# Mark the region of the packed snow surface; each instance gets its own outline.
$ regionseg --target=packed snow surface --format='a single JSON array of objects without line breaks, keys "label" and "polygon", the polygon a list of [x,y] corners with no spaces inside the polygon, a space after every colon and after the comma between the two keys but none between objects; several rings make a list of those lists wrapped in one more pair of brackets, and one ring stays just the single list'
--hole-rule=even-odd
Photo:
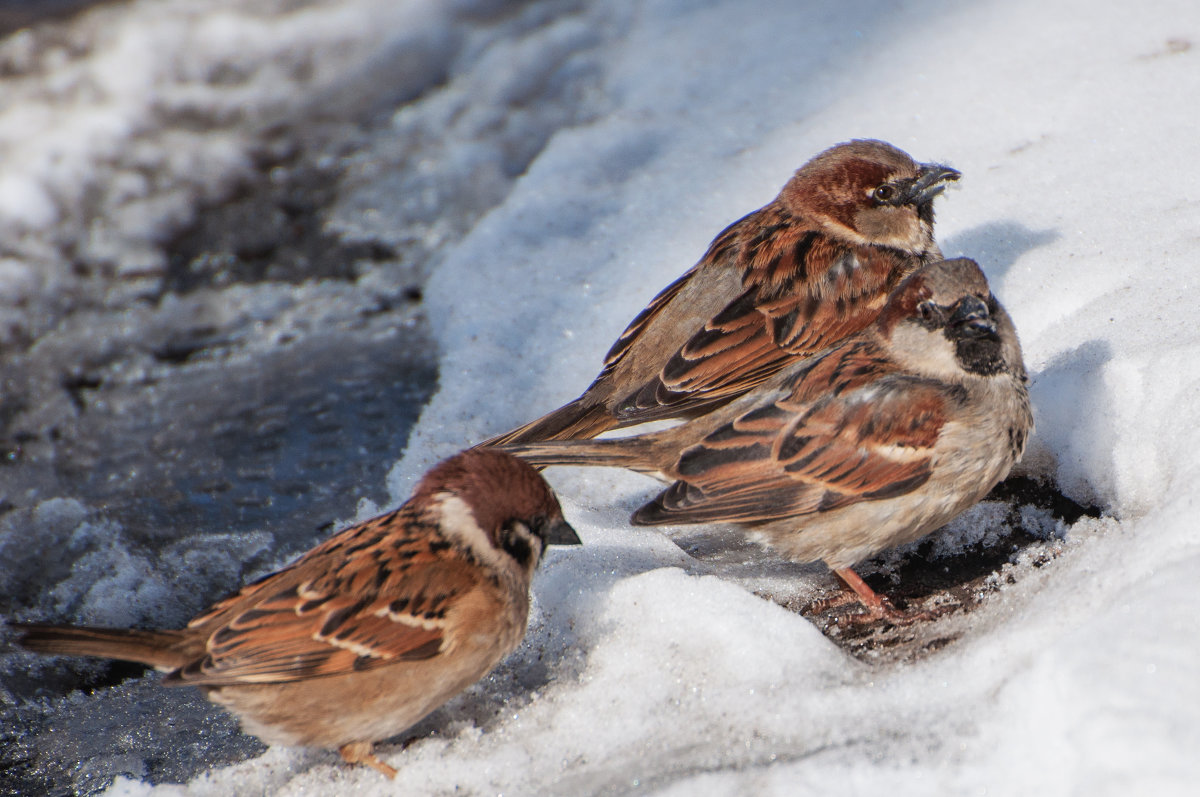
[{"label": "packed snow surface", "polygon": [[[936,205],[943,252],[978,259],[1022,334],[1038,426],[1021,471],[1104,513],[1053,529],[1013,562],[951,641],[911,660],[872,662],[852,657],[804,617],[758,595],[787,592],[769,566],[732,576],[677,546],[679,532],[630,528],[627,515],[658,489],[645,477],[611,470],[556,469],[548,474],[585,546],[551,550],[534,584],[535,606],[526,643],[491,676],[417,726],[412,745],[381,745],[381,757],[401,772],[395,784],[322,751],[279,748],[177,785],[149,785],[131,764],[110,794],[705,794],[1190,794],[1200,740],[1200,622],[1191,604],[1200,557],[1196,485],[1200,479],[1200,319],[1193,296],[1200,232],[1200,7],[1191,0],[1138,2],[706,2],[572,3],[422,2],[201,3],[179,0],[104,7],[104,26],[77,19],[69,30],[84,43],[37,67],[0,111],[0,294],[34,300],[67,279],[62,253],[146,275],[164,267],[163,240],[199,202],[221,196],[254,164],[248,154],[272,116],[339,113],[338,99],[385,96],[393,115],[345,156],[343,183],[323,215],[329,231],[353,240],[387,240],[402,216],[434,259],[422,302],[439,350],[439,385],[386,482],[393,503],[404,501],[418,475],[442,457],[566,402],[588,385],[613,339],[655,293],[694,262],[724,225],[769,201],[798,165],[830,144],[853,138],[884,138],[922,160],[952,164],[965,178]],[[150,618],[164,591],[137,592],[138,552],[105,559],[118,569],[86,605],[115,622]],[[83,536],[115,533],[88,521],[70,496],[44,495],[43,515]],[[180,578],[221,568],[212,546],[165,564]],[[989,510],[982,506],[943,541],[951,550]],[[785,571],[794,582],[828,583],[819,566]],[[9,38],[0,59],[46,59]],[[247,537],[241,550],[261,554],[262,539]],[[20,317],[20,303],[5,300],[4,317]]]}]

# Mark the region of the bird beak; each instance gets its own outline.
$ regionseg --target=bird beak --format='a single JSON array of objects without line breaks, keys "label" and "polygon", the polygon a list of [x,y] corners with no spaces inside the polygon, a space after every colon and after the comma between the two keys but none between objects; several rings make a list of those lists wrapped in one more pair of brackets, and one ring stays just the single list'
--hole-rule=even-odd
[{"label": "bird beak", "polygon": [[545,541],[547,545],[578,545],[582,544],[576,532],[571,525],[561,518],[550,526],[545,537]]},{"label": "bird beak", "polygon": [[944,191],[948,183],[957,181],[962,176],[960,172],[947,166],[935,164],[922,164],[918,170],[918,176],[909,189],[908,203],[920,205],[930,201]]},{"label": "bird beak", "polygon": [[967,296],[957,302],[946,324],[959,336],[966,337],[996,336],[996,327],[991,317],[986,304],[978,298],[973,296]]}]

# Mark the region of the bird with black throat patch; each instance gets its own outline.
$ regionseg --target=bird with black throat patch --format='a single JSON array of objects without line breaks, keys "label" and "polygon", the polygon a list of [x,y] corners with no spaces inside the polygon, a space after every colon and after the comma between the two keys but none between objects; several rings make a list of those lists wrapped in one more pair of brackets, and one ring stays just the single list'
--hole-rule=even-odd
[{"label": "bird with black throat patch", "polygon": [[181,630],[151,631],[26,624],[15,626],[23,648],[43,653],[113,658],[143,663],[165,671],[164,686],[194,686],[239,717],[245,730],[272,744],[313,746],[336,749],[346,762],[367,764],[391,778],[397,771],[374,755],[373,743],[395,736],[485,675],[518,645],[526,631],[530,582],[547,545],[580,543],[549,486],[530,465],[494,449],[463,452],[430,469],[401,508],[343,530],[281,570],[264,577],[211,607]]},{"label": "bird with black throat patch", "polygon": [[985,275],[972,260],[958,259],[925,266],[900,283],[874,324],[822,354],[796,362],[743,397],[711,413],[663,430],[623,438],[532,442],[503,447],[537,466],[577,465],[622,467],[662,477],[672,484],[631,516],[634,525],[735,524],[795,562],[823,561],[856,593],[871,617],[901,622],[919,618],[896,610],[856,575],[851,566],[884,550],[916,540],[937,529],[985,496],[1019,460],[1034,425],[1020,345],[1011,318],[991,293]]},{"label": "bird with black throat patch", "polygon": [[893,287],[919,266],[942,259],[934,237],[934,199],[961,174],[948,166],[918,163],[900,149],[879,140],[855,140],[831,147],[800,167],[771,203],[735,222],[714,239],[699,262],[650,301],[610,348],[599,375],[579,398],[530,423],[487,441],[484,445],[593,437],[605,431],[662,419],[689,418],[708,412],[751,390],[797,358],[813,354],[866,327],[877,317]]}]

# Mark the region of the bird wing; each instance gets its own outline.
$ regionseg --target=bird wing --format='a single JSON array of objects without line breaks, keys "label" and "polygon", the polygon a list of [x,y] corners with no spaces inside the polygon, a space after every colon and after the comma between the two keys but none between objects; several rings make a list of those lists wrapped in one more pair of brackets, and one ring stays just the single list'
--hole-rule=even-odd
[{"label": "bird wing", "polygon": [[606,362],[606,372],[612,370],[657,323],[676,323],[679,312],[667,310],[685,297],[681,284],[700,269],[722,267],[739,275],[741,290],[696,328],[657,371],[613,402],[611,409],[622,427],[667,417],[691,416],[725,403],[761,384],[798,357],[811,355],[866,327],[876,318],[890,290],[906,271],[897,253],[881,249],[848,248],[804,225],[785,222],[767,223],[766,208],[750,226],[755,214],[738,223],[759,230],[742,243],[728,231],[719,238],[699,265],[657,297],[617,341]]},{"label": "bird wing", "polygon": [[447,617],[461,600],[479,585],[479,576],[457,550],[429,534],[405,534],[418,520],[399,511],[345,530],[287,568],[255,582],[192,621],[189,627],[204,631],[207,640],[205,654],[168,677],[177,683],[210,685],[282,682],[370,669],[391,663],[432,658],[444,649]]},{"label": "bird wing", "polygon": [[933,450],[945,422],[950,396],[945,386],[896,373],[870,346],[861,345],[848,352],[834,352],[797,369],[786,393],[741,414],[682,452],[673,468],[679,480],[634,515],[635,522],[645,525],[709,522],[759,523],[839,508],[856,502],[889,498],[914,490],[930,478]]}]

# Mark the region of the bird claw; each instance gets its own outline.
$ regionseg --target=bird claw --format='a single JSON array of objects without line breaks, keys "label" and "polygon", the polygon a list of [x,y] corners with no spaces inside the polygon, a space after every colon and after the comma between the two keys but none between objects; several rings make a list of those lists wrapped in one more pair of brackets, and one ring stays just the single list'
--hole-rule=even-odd
[{"label": "bird claw", "polygon": [[383,762],[373,754],[373,742],[356,742],[343,745],[337,750],[345,761],[349,764],[361,764],[371,767],[390,779],[395,779],[397,770]]},{"label": "bird claw", "polygon": [[810,608],[811,614],[823,614],[850,604],[860,606],[863,611],[842,613],[832,621],[837,625],[863,625],[881,622],[894,626],[904,626],[935,619],[945,612],[935,609],[899,609],[886,597],[874,592],[851,568],[841,568],[833,571],[848,588],[814,603]]}]

